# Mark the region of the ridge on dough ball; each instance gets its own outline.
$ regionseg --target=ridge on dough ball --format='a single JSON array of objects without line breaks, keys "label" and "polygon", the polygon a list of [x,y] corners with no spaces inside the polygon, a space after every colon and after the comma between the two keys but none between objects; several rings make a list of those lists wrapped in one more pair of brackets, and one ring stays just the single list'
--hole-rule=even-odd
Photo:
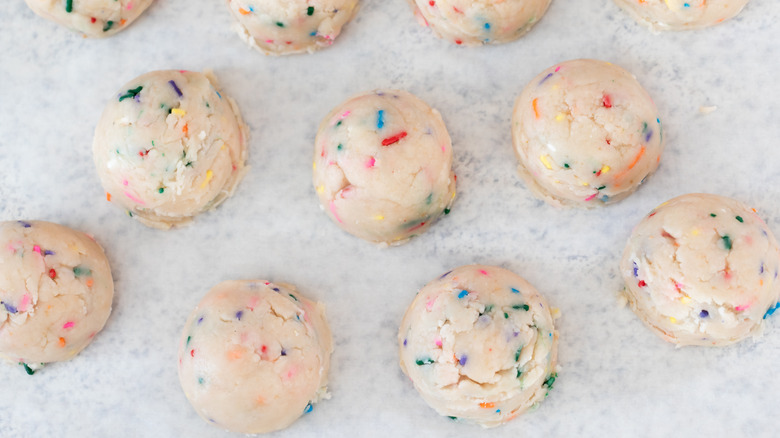
[{"label": "ridge on dough ball", "polygon": [[179,379],[185,395],[198,414],[210,423],[230,431],[249,434],[270,432],[287,427],[303,414],[311,411],[314,403],[329,396],[327,392],[327,377],[333,345],[330,330],[324,315],[324,305],[313,302],[300,295],[293,286],[261,280],[221,282],[208,292],[188,318],[182,333],[178,355]]},{"label": "ridge on dough ball", "polygon": [[45,363],[69,360],[86,347],[104,326],[111,312],[114,287],[110,267],[102,248],[89,235],[58,224],[41,221],[0,221],[0,244],[3,248],[0,254],[0,356],[10,361],[23,364],[30,374]]},{"label": "ridge on dough ball", "polygon": [[126,28],[136,19],[152,4],[153,0],[25,0],[27,4],[37,15],[66,27],[87,37],[98,38],[110,36]]},{"label": "ridge on dough ball", "polygon": [[166,70],[147,73],[129,82],[120,89],[106,107],[96,128],[93,144],[94,161],[107,199],[147,226],[163,229],[186,224],[197,214],[215,208],[231,195],[246,172],[248,130],[234,101],[216,90],[216,80],[211,74],[178,70]]},{"label": "ridge on dough ball", "polygon": [[262,0],[258,1],[236,0],[226,0],[227,5],[236,22],[234,27],[240,37],[251,47],[268,55],[282,55],[302,53],[306,52],[310,53],[332,45],[344,26],[352,19],[359,7],[358,0]]},{"label": "ridge on dough ball", "polygon": [[365,240],[383,245],[398,245],[425,231],[443,214],[448,214],[455,195],[455,176],[452,170],[452,147],[449,135],[440,114],[414,95],[401,90],[378,90],[357,95],[337,106],[321,121],[315,141],[313,168],[313,183],[322,208],[332,221],[344,230]]},{"label": "ridge on dough ball", "polygon": [[675,31],[700,29],[716,25],[739,14],[749,0],[614,0],[616,4],[632,16],[637,22],[648,27],[653,30],[670,30]]},{"label": "ridge on dough ball", "polygon": [[625,285],[624,293],[632,309],[650,329],[664,340],[679,345],[725,346],[760,333],[764,319],[773,313],[780,297],[780,285],[777,279],[780,262],[780,250],[773,234],[754,210],[733,199],[711,194],[686,194],[659,205],[635,227],[626,245],[620,266]]},{"label": "ridge on dough ball", "polygon": [[446,273],[421,289],[407,310],[400,327],[398,337],[401,370],[412,380],[415,388],[429,405],[442,415],[479,424],[485,427],[494,427],[509,421],[541,402],[548,394],[557,376],[556,363],[558,334],[555,330],[550,309],[545,300],[527,281],[510,271],[492,266],[471,265],[460,267]]},{"label": "ridge on dough ball", "polygon": [[422,0],[408,0],[414,10],[414,13],[421,25],[431,28],[435,35],[458,45],[469,46],[478,46],[486,44],[498,44],[512,41],[524,36],[542,18],[552,0]]},{"label": "ridge on dough ball", "polygon": [[512,134],[515,153],[519,163],[518,170],[527,187],[538,197],[553,205],[559,206],[592,208],[616,202],[630,195],[658,167],[664,146],[664,135],[658,111],[650,96],[630,73],[613,64],[599,60],[582,59],[562,62],[543,71],[526,86],[516,101],[512,116]]}]

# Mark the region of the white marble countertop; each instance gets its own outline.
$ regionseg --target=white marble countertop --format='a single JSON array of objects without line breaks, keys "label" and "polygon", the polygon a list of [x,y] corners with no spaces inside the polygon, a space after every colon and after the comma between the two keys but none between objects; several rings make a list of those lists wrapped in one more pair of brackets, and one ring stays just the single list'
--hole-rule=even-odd
[{"label": "white marble countertop", "polygon": [[[723,349],[675,348],[654,336],[629,309],[617,306],[618,261],[631,228],[657,204],[682,193],[704,191],[735,197],[755,207],[776,233],[780,233],[780,86],[777,78],[780,2],[753,0],[736,19],[705,31],[652,34],[607,0],[555,0],[540,24],[521,40],[503,46],[463,49],[437,39],[417,24],[403,0],[363,0],[361,10],[333,47],[312,55],[272,58],[250,51],[230,29],[231,18],[222,1],[160,0],[127,30],[107,40],[86,40],[34,15],[21,0],[4,2],[0,17],[0,220],[35,219],[54,221],[92,233],[108,253],[116,283],[113,312],[103,332],[79,356],[27,377],[21,367],[0,364],[0,435],[4,437],[127,437],[232,436],[200,420],[179,387],[176,366],[177,342],[186,317],[210,287],[226,279],[258,278],[295,283],[304,294],[325,302],[336,343],[330,380],[331,397],[277,436],[774,436],[780,384],[776,371],[780,348],[780,322],[770,319],[764,337]],[[562,369],[553,391],[539,409],[491,431],[441,418],[424,403],[397,366],[396,330],[417,289],[452,267],[475,262],[505,266],[527,278],[561,311],[559,356]],[[145,71],[170,68],[196,70],[214,68],[225,92],[236,99],[251,129],[250,171],[234,196],[214,212],[199,217],[191,227],[165,232],[146,228],[106,201],[90,157],[93,129],[108,99],[124,83]],[[669,142],[659,170],[636,194],[616,205],[592,211],[555,209],[534,198],[517,177],[509,130],[513,101],[529,79],[553,63],[580,57],[607,59],[633,72],[658,103]],[[384,87],[405,88],[441,111],[453,140],[459,194],[451,214],[405,246],[382,250],[342,232],[321,213],[310,181],[313,141],[318,123],[331,108],[356,92]],[[714,113],[700,114],[699,106],[718,106]]]}]

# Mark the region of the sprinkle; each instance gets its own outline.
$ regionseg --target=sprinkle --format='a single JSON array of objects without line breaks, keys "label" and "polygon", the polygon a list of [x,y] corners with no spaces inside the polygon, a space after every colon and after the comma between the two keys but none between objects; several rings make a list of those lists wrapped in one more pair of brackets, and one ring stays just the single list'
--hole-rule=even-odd
[{"label": "sprinkle", "polygon": [[536,98],[532,101],[532,105],[534,112],[536,120],[537,119],[541,118],[540,117],[538,109],[538,98]]},{"label": "sprinkle", "polygon": [[549,157],[546,155],[540,155],[540,160],[549,171],[550,169],[551,171],[552,167],[550,163],[547,158]]},{"label": "sprinkle", "polygon": [[5,308],[8,313],[15,314],[18,312],[17,308],[10,304],[4,302],[0,302],[1,303],[3,304]]},{"label": "sprinkle", "polygon": [[188,336],[186,340],[185,347],[188,346],[191,341],[191,336]]},{"label": "sprinkle", "polygon": [[640,280],[638,283],[639,288],[640,287],[644,287],[647,286],[646,282],[644,280]]},{"label": "sprinkle", "polygon": [[[295,301],[300,301],[293,295],[288,293],[289,296]],[[278,288],[274,288],[275,291],[279,292]]]},{"label": "sprinkle", "polygon": [[605,174],[609,172],[611,168],[607,165],[604,165],[597,173],[596,175],[599,176],[603,174]]},{"label": "sprinkle", "polygon": [[182,116],[186,115],[186,111],[179,108],[172,108],[171,111],[174,114],[178,116]]},{"label": "sprinkle", "polygon": [[284,25],[282,22],[276,22],[276,24],[278,27],[282,27],[283,29]]},{"label": "sprinkle", "polygon": [[557,377],[557,373],[553,373],[544,381],[543,385],[547,386],[549,391],[550,390],[554,388],[553,387],[555,381]]},{"label": "sprinkle", "polygon": [[516,352],[515,357],[515,362],[518,362],[522,352],[523,346],[520,346]]},{"label": "sprinkle", "polygon": [[334,217],[336,218],[339,223],[343,223],[343,222],[338,215],[336,211],[336,208],[335,201],[331,200],[329,204],[329,208]]},{"label": "sprinkle", "polygon": [[712,217],[716,217],[717,215],[713,213],[710,213],[711,218]]},{"label": "sprinkle", "polygon": [[179,97],[182,97],[183,95],[183,94],[177,85],[173,80],[169,80],[168,82],[173,88]]},{"label": "sprinkle", "polygon": [[632,169],[638,162],[644,154],[646,150],[645,146],[642,146],[639,152],[635,157],[633,161],[629,164],[628,169]]},{"label": "sprinkle", "polygon": [[143,86],[138,86],[138,87],[134,89],[130,89],[123,95],[119,96],[119,102],[123,101],[125,99],[130,98],[134,98],[140,93],[143,88]]},{"label": "sprinkle", "polygon": [[114,23],[113,21],[107,21],[104,27],[103,28],[103,32],[105,32],[111,29]]},{"label": "sprinkle", "polygon": [[450,208],[445,208],[444,211],[443,211],[445,215],[447,215],[451,212]]},{"label": "sprinkle", "polygon": [[75,323],[72,321],[68,321],[61,327],[64,329],[69,329],[73,327],[74,327]]},{"label": "sprinkle", "polygon": [[768,317],[773,315],[778,308],[780,308],[780,301],[773,306],[769,306],[771,307],[768,309],[763,317],[763,319],[766,319]]},{"label": "sprinkle", "polygon": [[745,222],[744,221],[742,217],[741,216],[737,216],[734,218],[737,218],[735,219],[741,223]]},{"label": "sprinkle", "polygon": [[381,144],[384,146],[388,146],[398,142],[402,139],[407,136],[407,131],[403,131],[399,133],[390,137],[384,139]]},{"label": "sprinkle", "polygon": [[701,310],[700,314],[699,315],[700,318],[707,318],[709,316],[709,312],[706,310]]},{"label": "sprinkle", "polygon": [[752,303],[747,303],[749,304],[746,304],[738,306],[735,307],[734,310],[740,312],[749,308],[750,306],[751,308]]},{"label": "sprinkle", "polygon": [[65,9],[65,10],[67,13],[71,13],[73,8],[73,0],[66,0]]},{"label": "sprinkle", "polygon": [[431,364],[435,363],[434,362],[434,360],[430,358],[425,358],[423,359],[417,359],[415,363],[419,366]]},{"label": "sprinkle", "polygon": [[380,215],[376,215],[372,218],[375,220],[384,220],[384,216]]},{"label": "sprinkle", "polygon": [[323,185],[321,185],[316,188],[317,193],[321,194],[322,193],[324,192],[325,188],[325,186]]},{"label": "sprinkle", "polygon": [[729,236],[727,235],[725,235],[721,237],[725,249],[730,250],[732,249],[732,242]]},{"label": "sprinkle", "polygon": [[611,98],[609,95],[605,94],[604,93],[602,101],[602,105],[606,108],[611,108],[612,106]]},{"label": "sprinkle", "polygon": [[521,292],[518,289],[514,288],[510,288],[513,293],[518,294]]},{"label": "sprinkle", "polygon": [[247,15],[250,14],[250,11],[243,9],[244,8],[239,8],[239,12],[243,15]]},{"label": "sprinkle", "polygon": [[304,414],[310,413],[313,409],[313,407],[311,403],[308,403],[306,407],[304,409]]},{"label": "sprinkle", "polygon": [[204,383],[204,379],[201,377],[199,377],[197,381],[198,381],[198,383],[202,385]]},{"label": "sprinkle", "polygon": [[213,172],[212,170],[208,170],[206,174],[206,177],[202,183],[200,187],[201,189],[205,188],[213,177]]},{"label": "sprinkle", "polygon": [[237,311],[235,315],[238,320],[240,321],[243,315],[243,311]]},{"label": "sprinkle", "polygon": [[314,12],[314,7],[310,6],[307,9],[307,14],[308,16],[312,16]]},{"label": "sprinkle", "polygon": [[458,298],[461,299],[467,296],[470,293],[466,290],[459,291]]},{"label": "sprinkle", "polygon": [[378,129],[382,129],[384,125],[384,110],[379,110],[377,114],[377,127]]},{"label": "sprinkle", "polygon": [[24,368],[27,374],[29,375],[33,375],[35,372],[35,370],[34,370],[27,365],[26,363],[20,362],[20,363]]},{"label": "sprinkle", "polygon": [[90,269],[85,267],[81,265],[79,265],[73,268],[73,272],[76,277],[85,276],[89,276],[93,273]]},{"label": "sprinkle", "polygon": [[485,23],[484,26],[484,28],[489,30],[490,29],[490,25],[489,23]]},{"label": "sprinkle", "polygon": [[597,196],[598,193],[595,193],[589,196],[590,197],[585,198],[585,201],[589,201],[593,199]]},{"label": "sprinkle", "polygon": [[53,268],[49,270],[48,275],[52,280],[56,278],[56,272]]},{"label": "sprinkle", "polygon": [[495,406],[495,404],[491,402],[483,402],[478,405],[482,408],[494,408]]},{"label": "sprinkle", "polygon": [[285,349],[281,349],[281,356],[286,356],[287,354],[287,353]]},{"label": "sprinkle", "polygon": [[107,192],[106,193],[106,198],[108,202],[111,202],[111,194]]},{"label": "sprinkle", "polygon": [[508,319],[509,317],[508,313],[505,312],[504,315],[505,319]]},{"label": "sprinkle", "polygon": [[365,166],[366,168],[370,168],[374,167],[376,161],[374,157],[368,157],[370,158],[366,161]]},{"label": "sprinkle", "polygon": [[526,311],[527,311],[530,309],[529,305],[525,304],[519,305],[513,305],[512,308],[516,310],[518,310],[522,309]]},{"label": "sprinkle", "polygon": [[634,277],[638,277],[638,266],[636,262],[634,260],[633,265],[633,273]]},{"label": "sprinkle", "polygon": [[558,113],[560,114],[556,115],[555,120],[560,122],[560,121],[564,120],[565,116],[563,113]]},{"label": "sprinkle", "polygon": [[58,342],[59,347],[63,348],[66,344],[66,342],[64,338],[63,337],[59,337]]},{"label": "sprinkle", "polygon": [[545,82],[551,77],[553,76],[553,73],[550,73],[544,77],[539,83],[538,85],[541,85]]},{"label": "sprinkle", "polygon": [[164,194],[164,187],[160,187],[158,190],[158,193],[162,194],[163,192]]},{"label": "sprinkle", "polygon": [[30,228],[32,225],[26,222],[22,221],[18,221],[18,223],[22,225],[25,228]]}]

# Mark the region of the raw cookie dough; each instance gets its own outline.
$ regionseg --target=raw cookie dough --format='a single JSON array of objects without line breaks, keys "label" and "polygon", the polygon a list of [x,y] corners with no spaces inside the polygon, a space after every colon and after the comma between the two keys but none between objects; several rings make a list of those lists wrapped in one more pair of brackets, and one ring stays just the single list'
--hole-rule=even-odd
[{"label": "raw cookie dough", "polygon": [[673,199],[660,205],[639,223],[633,231],[623,254],[621,272],[626,284],[625,293],[632,309],[649,328],[663,339],[681,346],[690,345],[723,346],[739,341],[752,334],[758,334],[763,320],[776,310],[779,291],[777,279],[780,254],[775,237],[754,210],[733,199],[709,194],[688,194]]},{"label": "raw cookie dough", "polygon": [[400,366],[427,403],[440,414],[490,427],[496,426],[511,420],[542,401],[551,389],[557,376],[556,367],[557,337],[549,307],[543,297],[526,281],[510,271],[493,266],[471,265],[454,269],[421,289],[408,309],[399,330]]},{"label": "raw cookie dough", "polygon": [[452,148],[450,138],[440,114],[418,98],[408,92],[396,90],[383,90],[360,94],[339,105],[321,122],[315,142],[313,181],[321,205],[330,218],[345,231],[371,242],[394,245],[405,243],[408,239],[425,231],[440,215],[448,213],[455,196],[455,176],[451,169],[452,161]]},{"label": "raw cookie dough", "polygon": [[618,5],[632,16],[638,22],[655,30],[684,30],[704,28],[718,24],[737,15],[749,1],[747,0],[614,0]]},{"label": "raw cookie dough", "polygon": [[87,37],[99,38],[112,35],[124,29],[128,26],[150,6],[153,0],[26,0],[29,7],[38,15],[82,34]]},{"label": "raw cookie dough", "polygon": [[252,281],[228,281],[218,284],[202,299],[185,324],[179,347],[179,379],[186,396],[199,415],[211,423],[234,432],[250,434],[271,432],[287,427],[303,414],[311,411],[313,403],[327,397],[327,376],[332,349],[332,338],[324,314],[324,306],[304,298],[292,286],[256,280]]},{"label": "raw cookie dough", "polygon": [[232,194],[245,172],[247,156],[247,129],[233,100],[220,94],[215,87],[216,81],[211,75],[195,72],[168,70],[147,73],[124,85],[107,106],[96,129],[93,146],[94,160],[108,200],[114,203],[147,226],[164,229],[187,223],[197,214],[214,208]]},{"label": "raw cookie dough", "polygon": [[552,0],[438,0],[434,1],[424,0],[408,0],[414,9],[415,15],[422,25],[430,27],[437,36],[459,45],[475,46],[510,42],[523,36],[539,21],[546,11]]},{"label": "raw cookie dough", "polygon": [[341,31],[342,27],[351,20],[358,8],[358,0],[227,0],[228,7],[237,22],[235,28],[241,38],[252,47],[268,55],[292,54],[306,52],[311,53],[319,49],[330,46]]},{"label": "raw cookie dough", "polygon": [[102,249],[89,235],[54,223],[39,221],[9,221],[0,223],[0,322],[0,357],[23,365],[30,375],[44,363],[69,360],[86,347],[104,326],[110,314],[114,288],[109,264]]},{"label": "raw cookie dough", "polygon": [[518,171],[530,190],[550,204],[562,206],[594,207],[618,201],[630,195],[658,166],[664,146],[662,126],[657,110],[651,98],[631,74],[619,67],[604,61],[581,59],[561,63],[545,70],[528,84],[516,101],[512,117],[512,132],[514,147],[519,162]]}]

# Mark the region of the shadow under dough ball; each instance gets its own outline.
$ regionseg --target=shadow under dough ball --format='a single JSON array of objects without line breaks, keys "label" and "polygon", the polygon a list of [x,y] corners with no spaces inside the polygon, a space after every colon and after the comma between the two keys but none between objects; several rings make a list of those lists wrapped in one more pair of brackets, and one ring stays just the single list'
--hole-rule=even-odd
[{"label": "shadow under dough ball", "polygon": [[152,4],[153,0],[26,0],[29,7],[37,14],[42,17],[62,25],[87,37],[98,38],[110,36],[123,30],[135,20]]},{"label": "shadow under dough ball", "polygon": [[751,335],[759,334],[765,318],[774,312],[780,291],[777,275],[780,264],[780,251],[774,236],[755,211],[733,199],[709,194],[687,194],[663,203],[643,219],[634,229],[625,248],[620,266],[625,285],[624,292],[632,309],[651,330],[663,339],[679,346],[691,345],[722,346],[737,342]]},{"label": "shadow under dough ball", "polygon": [[94,161],[107,199],[147,226],[164,229],[189,223],[196,214],[215,208],[232,194],[247,170],[247,129],[234,101],[217,90],[215,78],[211,75],[189,71],[167,70],[147,73],[125,84],[108,103],[96,128],[93,146]]}]

